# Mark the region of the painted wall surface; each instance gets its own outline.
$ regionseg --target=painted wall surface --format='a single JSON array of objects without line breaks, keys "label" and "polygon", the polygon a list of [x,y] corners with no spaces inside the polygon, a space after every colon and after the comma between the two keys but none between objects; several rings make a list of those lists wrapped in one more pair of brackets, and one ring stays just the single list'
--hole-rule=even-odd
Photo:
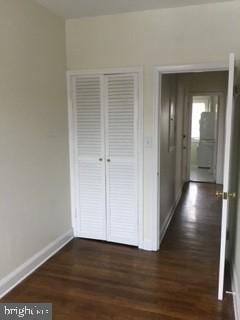
[{"label": "painted wall surface", "polygon": [[[69,19],[66,24],[67,46],[67,66],[69,70],[113,67],[144,66],[144,130],[145,136],[153,136],[153,65],[196,64],[216,62],[227,63],[229,52],[235,52],[240,58],[240,43],[235,35],[240,28],[240,0],[229,3],[216,4],[170,9],[158,10],[79,19]],[[149,174],[153,167],[153,150],[145,147],[144,154],[144,205],[145,227],[145,240],[150,239],[152,231],[151,217],[153,206],[153,174]]]},{"label": "painted wall surface", "polygon": [[[172,105],[176,111],[175,114],[176,116],[177,108],[177,75],[173,74],[163,75],[161,83],[162,92],[161,97],[160,129],[160,135],[161,139],[160,148],[160,191],[161,189],[160,198],[160,225],[162,230],[167,223],[169,214],[170,214],[176,199],[176,194],[178,190],[176,190],[176,150],[177,144],[176,133],[175,136],[175,145],[173,149],[170,145],[170,121],[171,123],[170,107]],[[176,129],[176,123],[175,121],[175,131]]]},{"label": "painted wall surface", "polygon": [[0,112],[0,192],[1,196],[0,207],[0,279],[9,273],[51,242],[71,228],[69,196],[69,175],[66,89],[65,78],[65,23],[31,0],[0,0],[0,7]]},{"label": "painted wall surface", "polygon": [[179,81],[178,80],[179,74],[177,77],[177,126],[176,131],[177,129],[176,144],[176,186],[175,188],[176,192],[176,196],[175,201],[178,200],[177,198],[182,190],[183,185],[185,181],[184,182],[183,175],[183,154],[184,150],[183,147],[184,147],[183,143],[184,121],[184,115],[186,99],[185,94],[185,86],[183,82]]}]

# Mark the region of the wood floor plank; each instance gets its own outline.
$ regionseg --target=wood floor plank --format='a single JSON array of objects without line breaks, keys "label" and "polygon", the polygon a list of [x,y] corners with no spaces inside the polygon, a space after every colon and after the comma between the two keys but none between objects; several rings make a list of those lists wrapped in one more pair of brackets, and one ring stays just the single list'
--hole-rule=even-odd
[{"label": "wood floor plank", "polygon": [[54,320],[111,320],[234,320],[232,296],[226,296],[223,303],[217,301],[218,268],[220,239],[221,205],[215,198],[216,184],[190,183],[187,188],[178,208],[159,252],[147,252],[131,247],[95,241],[78,239],[73,240],[5,297],[1,302],[53,302]]}]

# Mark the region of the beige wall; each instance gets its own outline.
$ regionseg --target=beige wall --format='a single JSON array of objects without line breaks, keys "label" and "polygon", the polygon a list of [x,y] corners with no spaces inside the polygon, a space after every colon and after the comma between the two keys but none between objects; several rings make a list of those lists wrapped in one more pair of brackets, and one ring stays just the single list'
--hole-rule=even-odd
[{"label": "beige wall", "polygon": [[67,116],[65,78],[65,40],[64,21],[52,15],[31,0],[0,0],[0,122],[0,192],[1,196],[0,207],[0,279],[16,268],[34,254],[71,228],[70,220],[67,122]]},{"label": "beige wall", "polygon": [[[153,65],[205,63],[214,62],[227,62],[229,53],[233,50],[240,58],[240,42],[234,33],[240,30],[240,10],[239,1],[230,3],[226,3],[179,8],[113,15],[98,17],[68,20],[66,25],[67,43],[67,59],[68,69],[78,69],[112,67],[123,67],[140,65],[144,66],[144,130],[145,136],[153,136]],[[145,148],[144,166],[145,170],[144,179],[144,197],[145,237],[147,241],[151,236],[151,217],[153,201],[152,182],[152,175],[148,173],[151,171],[153,154],[151,148]]]}]

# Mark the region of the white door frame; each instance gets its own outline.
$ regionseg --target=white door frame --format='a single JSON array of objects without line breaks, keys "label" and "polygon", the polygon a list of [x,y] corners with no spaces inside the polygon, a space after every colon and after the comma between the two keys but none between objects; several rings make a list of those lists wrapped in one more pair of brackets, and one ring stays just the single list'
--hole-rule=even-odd
[{"label": "white door frame", "polygon": [[229,69],[228,63],[213,63],[211,64],[203,64],[181,65],[159,66],[155,66],[153,72],[153,95],[154,99],[153,114],[153,155],[153,203],[152,222],[153,250],[158,251],[160,248],[160,241],[161,237],[160,230],[160,167],[160,122],[159,123],[161,108],[161,81],[162,75],[166,74],[187,73],[200,72],[223,71],[228,71]]},{"label": "white door frame", "polygon": [[[219,152],[219,139],[222,132],[220,131],[224,130],[224,126],[221,126],[220,121],[220,116],[221,108],[223,108],[224,93],[219,91],[213,92],[215,91],[195,91],[197,92],[191,91],[193,92],[189,92],[186,103],[185,107],[187,108],[187,111],[184,118],[184,122],[188,122],[188,126],[187,145],[188,145],[187,150],[187,164],[185,163],[187,167],[187,170],[186,181],[190,181],[190,173],[191,145],[191,138],[192,116],[192,100],[194,96],[212,96],[210,97],[217,96],[219,99],[219,106],[217,116],[217,129],[216,140],[215,161],[216,168],[215,179],[216,183],[220,182],[219,181],[219,169],[221,166],[221,161],[223,164],[223,158],[224,154],[222,154],[222,158],[218,158],[220,157]],[[224,143],[224,141],[221,142]]]},{"label": "white door frame", "polygon": [[74,236],[77,237],[77,196],[75,173],[76,172],[75,165],[75,154],[74,131],[73,110],[71,80],[72,76],[77,75],[95,75],[116,74],[133,73],[137,74],[138,78],[138,86],[139,90],[138,95],[138,236],[139,234],[138,244],[139,248],[143,248],[144,242],[144,228],[143,205],[143,140],[144,142],[143,135],[143,67],[127,67],[125,68],[114,68],[77,70],[71,71],[67,71],[67,82],[68,104],[68,119],[69,141],[69,150],[70,172],[70,184],[71,206],[72,228],[73,228]]}]

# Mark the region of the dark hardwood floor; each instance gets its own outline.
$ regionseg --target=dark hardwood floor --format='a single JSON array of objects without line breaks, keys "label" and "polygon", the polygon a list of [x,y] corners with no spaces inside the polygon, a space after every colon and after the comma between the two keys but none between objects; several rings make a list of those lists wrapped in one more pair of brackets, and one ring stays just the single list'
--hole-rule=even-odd
[{"label": "dark hardwood floor", "polygon": [[76,320],[175,320],[179,319],[190,320],[234,320],[231,296],[226,295],[223,303],[217,301],[218,266],[220,233],[220,206],[215,197],[216,186],[212,184],[190,183],[182,199],[162,245],[160,252],[156,253],[143,251],[130,247],[94,241],[75,239],[5,297],[1,302],[53,302],[54,319],[61,320]]}]

